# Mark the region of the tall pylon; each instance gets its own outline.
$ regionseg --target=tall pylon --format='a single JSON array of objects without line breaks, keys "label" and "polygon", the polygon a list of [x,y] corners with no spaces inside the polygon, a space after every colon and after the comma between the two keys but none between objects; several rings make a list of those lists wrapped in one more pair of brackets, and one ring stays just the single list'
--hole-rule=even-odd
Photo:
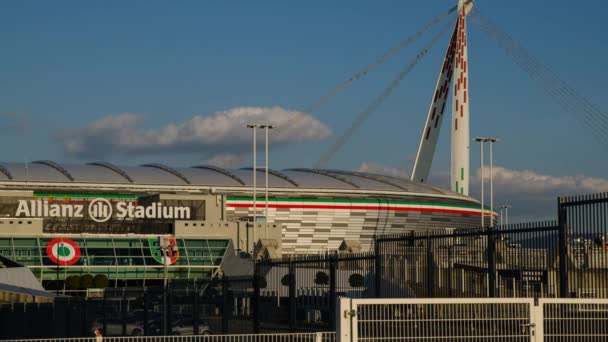
[{"label": "tall pylon", "polygon": [[412,180],[423,183],[428,181],[428,177],[439,135],[450,87],[454,88],[452,99],[451,146],[451,190],[468,196],[469,193],[469,92],[466,17],[472,9],[473,5],[472,0],[459,0],[458,7],[458,17],[439,75],[421,138],[412,174]]}]

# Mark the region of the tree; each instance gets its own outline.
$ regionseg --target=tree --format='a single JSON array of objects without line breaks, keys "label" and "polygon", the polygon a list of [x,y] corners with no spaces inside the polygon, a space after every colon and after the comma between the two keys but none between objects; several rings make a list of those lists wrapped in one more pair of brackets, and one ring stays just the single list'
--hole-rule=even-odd
[{"label": "tree", "polygon": [[267,281],[265,277],[257,277],[257,282],[258,288],[263,289],[267,287]]},{"label": "tree", "polygon": [[326,272],[320,271],[316,273],[315,280],[315,284],[320,285],[327,285],[329,282],[329,277]]},{"label": "tree", "polygon": [[80,289],[84,289],[85,290],[93,287],[94,283],[94,279],[92,275],[88,274],[87,274],[80,276]]},{"label": "tree", "polygon": [[355,273],[353,275],[352,273],[348,280],[351,287],[360,287],[364,285],[364,278],[361,274]]},{"label": "tree", "polygon": [[108,277],[102,274],[97,274],[93,279],[93,287],[96,288],[104,288],[108,287],[109,283]]},{"label": "tree", "polygon": [[80,276],[76,275],[70,275],[72,276],[68,276],[65,280],[65,286],[67,290],[78,290],[80,287]]},{"label": "tree", "polygon": [[289,286],[290,280],[290,276],[291,275],[287,274],[283,276],[281,280],[281,284],[284,286]]}]

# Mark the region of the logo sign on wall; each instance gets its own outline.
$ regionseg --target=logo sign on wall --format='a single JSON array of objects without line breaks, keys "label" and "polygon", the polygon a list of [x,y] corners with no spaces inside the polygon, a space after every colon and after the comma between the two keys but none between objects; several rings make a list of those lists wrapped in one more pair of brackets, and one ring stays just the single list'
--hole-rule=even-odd
[{"label": "logo sign on wall", "polygon": [[175,238],[161,237],[151,238],[150,237],[149,242],[150,252],[155,261],[161,264],[171,265],[178,261],[179,255]]},{"label": "logo sign on wall", "polygon": [[55,238],[48,243],[46,249],[47,254],[51,261],[59,265],[69,266],[75,264],[80,259],[81,253],[79,246],[71,239],[63,238]]}]

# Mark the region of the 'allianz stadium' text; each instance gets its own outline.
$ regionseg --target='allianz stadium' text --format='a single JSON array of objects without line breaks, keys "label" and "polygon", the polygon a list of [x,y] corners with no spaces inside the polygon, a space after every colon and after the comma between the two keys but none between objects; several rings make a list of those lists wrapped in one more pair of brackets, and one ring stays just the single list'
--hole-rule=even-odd
[{"label": "'allianz stadium' text", "polygon": [[[87,212],[91,218],[97,221],[106,221],[112,217],[121,218],[173,219],[190,219],[190,207],[181,207],[163,206],[162,203],[153,203],[148,206],[135,205],[130,202],[116,202],[113,209],[112,205],[108,200],[102,199],[94,199],[88,205],[82,204],[62,204],[54,203],[50,204],[45,200],[19,200],[15,216],[36,217],[65,217],[82,218]],[[112,214],[115,209],[115,215]]]}]

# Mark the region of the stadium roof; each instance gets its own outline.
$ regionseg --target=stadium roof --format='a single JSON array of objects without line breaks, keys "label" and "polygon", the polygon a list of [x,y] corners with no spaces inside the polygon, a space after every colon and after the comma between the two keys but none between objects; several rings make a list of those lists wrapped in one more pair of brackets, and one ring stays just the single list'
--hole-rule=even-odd
[{"label": "stadium roof", "polygon": [[[138,185],[236,187],[252,187],[253,180],[251,168],[233,169],[226,169],[214,166],[200,165],[189,167],[173,167],[161,164],[146,164],[138,166],[119,166],[105,162],[96,162],[84,164],[64,164],[46,160],[27,163],[0,162],[0,183],[24,182],[33,183],[76,183]],[[456,196],[460,195],[448,190],[414,182],[406,178],[352,171],[296,168],[279,171],[269,169],[269,188],[310,189],[367,190],[394,192],[412,192],[417,193]],[[258,186],[264,186],[264,169],[257,169]]]}]

